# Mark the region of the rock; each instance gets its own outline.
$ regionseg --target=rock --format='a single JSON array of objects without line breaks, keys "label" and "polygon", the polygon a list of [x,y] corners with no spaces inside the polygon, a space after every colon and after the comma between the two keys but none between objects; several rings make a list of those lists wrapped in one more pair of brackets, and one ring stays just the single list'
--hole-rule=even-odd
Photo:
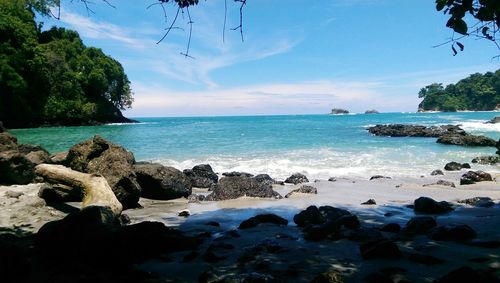
[{"label": "rock", "polygon": [[183,217],[187,217],[191,215],[190,211],[186,209],[178,212],[178,216]]},{"label": "rock", "polygon": [[442,175],[444,175],[443,171],[439,169],[437,169],[431,172],[431,176]]},{"label": "rock", "polygon": [[374,199],[370,199],[365,202],[361,203],[361,205],[376,205],[376,201]]},{"label": "rock", "polygon": [[151,199],[166,200],[174,199],[182,197],[187,197],[192,193],[191,182],[187,176],[180,171],[172,167],[164,166],[160,164],[136,164],[132,166],[137,177],[137,181],[142,189],[142,197]]},{"label": "rock", "polygon": [[308,178],[304,175],[300,173],[295,173],[289,177],[285,180],[285,183],[291,183],[295,185],[301,183],[307,183],[309,182]]},{"label": "rock", "polygon": [[401,226],[399,224],[395,223],[390,223],[385,225],[380,228],[380,231],[385,232],[393,233],[397,233],[401,230]]},{"label": "rock", "polygon": [[228,172],[222,173],[223,176],[228,177],[247,177],[249,178],[254,176],[254,175],[249,173],[243,172],[238,172],[234,171],[232,172]]},{"label": "rock", "polygon": [[215,173],[212,168],[209,164],[202,164],[194,166],[192,169],[187,169],[182,172],[190,179],[192,187],[203,188],[209,188],[218,182],[218,177]]},{"label": "rock", "polygon": [[498,156],[480,156],[475,158],[470,162],[475,163],[487,165],[492,165],[496,164],[500,162],[500,157]]},{"label": "rock", "polygon": [[299,188],[294,190],[293,190],[286,195],[285,194],[285,198],[289,198],[292,195],[296,193],[311,194],[317,194],[317,190],[316,188],[311,186],[304,185]]},{"label": "rock", "polygon": [[432,199],[433,198],[424,197],[420,197],[414,201],[414,211],[419,213],[426,214],[444,214],[454,209],[452,207],[448,202],[444,201],[438,202]]},{"label": "rock", "polygon": [[302,227],[309,226],[307,225],[321,224],[325,222],[325,218],[316,206],[309,206],[309,207],[295,215],[293,219],[297,226]]},{"label": "rock", "polygon": [[262,183],[263,182],[268,182],[270,184],[276,184],[277,182],[271,177],[267,174],[259,174],[254,177],[255,180]]},{"label": "rock", "polygon": [[2,132],[1,134],[0,132],[0,152],[10,150],[17,149],[18,145],[17,144],[17,138],[6,132]]},{"label": "rock", "polygon": [[482,207],[484,208],[491,207],[495,204],[491,198],[487,197],[475,197],[473,198],[466,199],[462,200],[459,200],[458,203],[461,203],[477,207]]},{"label": "rock", "polygon": [[488,173],[481,171],[468,171],[468,172],[462,175],[460,180],[460,184],[463,185],[473,184],[477,182],[489,181],[493,180],[491,175]]},{"label": "rock", "polygon": [[446,241],[465,241],[470,240],[476,238],[477,234],[470,226],[463,224],[453,225],[455,224],[449,224],[451,225],[440,226],[434,229],[431,234],[431,238],[435,240]]},{"label": "rock", "polygon": [[246,229],[255,227],[262,223],[269,223],[273,224],[286,226],[288,224],[288,220],[274,214],[261,214],[256,216],[255,216],[248,219],[244,221],[239,225],[238,229]]},{"label": "rock", "polygon": [[34,168],[35,164],[28,159],[25,155],[16,150],[9,150],[7,151],[0,152],[0,172],[2,172],[0,175],[0,183],[7,184],[28,184],[34,181],[35,177]]},{"label": "rock", "polygon": [[64,165],[68,154],[67,150],[66,152],[60,152],[55,154],[50,157],[51,163],[56,164]]},{"label": "rock", "polygon": [[324,272],[316,276],[311,282],[312,283],[343,283],[344,281],[340,273],[335,271],[330,271],[328,272]]},{"label": "rock", "polygon": [[496,141],[490,138],[482,136],[478,136],[469,134],[465,135],[455,134],[447,134],[439,137],[436,142],[438,143],[445,144],[465,146],[472,146],[491,147],[495,147]]},{"label": "rock", "polygon": [[343,227],[347,229],[356,229],[360,227],[360,224],[357,216],[351,214],[349,211],[329,206],[322,206],[318,208],[315,206],[309,206],[306,210],[302,211],[294,216],[294,222],[300,227],[304,227],[304,238],[308,240],[313,240],[315,241],[325,239],[325,238],[337,235]]},{"label": "rock", "polygon": [[414,253],[410,255],[408,259],[413,262],[414,262],[426,265],[432,265],[441,264],[445,262],[445,261],[430,255],[415,253]]},{"label": "rock", "polygon": [[495,117],[490,120],[484,123],[495,124],[500,123],[500,116],[497,116]]},{"label": "rock", "polygon": [[401,253],[397,245],[393,242],[389,240],[385,239],[377,240],[361,244],[360,248],[361,256],[365,259],[374,259],[378,258],[389,259],[398,259],[401,257]]},{"label": "rock", "polygon": [[330,114],[349,114],[349,111],[344,109],[338,108],[334,108],[332,109]]},{"label": "rock", "polygon": [[188,203],[198,203],[205,200],[206,197],[204,195],[196,194],[193,194],[189,195],[187,199],[188,199]]},{"label": "rock", "polygon": [[135,161],[133,154],[122,147],[112,143],[97,135],[90,139],[85,141],[71,147],[67,155],[66,164],[74,170],[87,173],[99,174],[106,178],[114,193],[125,209],[137,206],[138,201],[141,195],[141,188],[137,182],[135,173],[133,169],[133,165]]},{"label": "rock", "polygon": [[497,278],[489,270],[485,270],[473,269],[467,266],[463,266],[450,272],[436,281],[436,283],[467,283],[471,282],[492,283],[497,283],[499,282]]},{"label": "rock", "polygon": [[405,227],[403,228],[402,232],[408,234],[425,234],[438,225],[437,224],[437,223],[433,217],[427,216],[419,216],[411,218],[408,222],[407,222]]},{"label": "rock", "polygon": [[221,200],[234,199],[245,196],[251,197],[272,198],[282,198],[281,195],[274,191],[271,184],[264,182],[259,182],[254,178],[248,177],[239,176],[235,177],[224,177],[220,179],[218,184],[213,187],[211,194],[207,196],[205,200],[212,201]]},{"label": "rock", "polygon": [[5,192],[5,197],[10,198],[14,198],[18,199],[20,197],[24,195],[24,193],[20,192],[10,191],[10,190]]},{"label": "rock", "polygon": [[447,186],[455,188],[456,187],[454,183],[449,181],[443,180],[438,180],[436,183],[426,184],[423,185],[423,187],[434,186],[434,185]]},{"label": "rock", "polygon": [[454,162],[450,162],[445,165],[444,169],[448,171],[458,171],[462,169],[463,168],[471,168],[469,164],[467,163],[462,163]]},{"label": "rock", "polygon": [[393,179],[390,177],[379,175],[375,175],[371,177],[370,180],[383,179]]},{"label": "rock", "polygon": [[38,196],[43,199],[49,204],[55,203],[70,202],[81,202],[83,197],[81,188],[74,188],[60,184],[46,184],[48,183],[42,185],[38,193]]},{"label": "rock", "polygon": [[378,136],[405,137],[439,137],[443,135],[451,133],[459,135],[464,135],[467,133],[457,126],[452,125],[442,126],[435,126],[429,127],[417,125],[390,124],[388,125],[378,125],[368,128],[368,131],[372,134]]},{"label": "rock", "polygon": [[358,228],[360,229],[355,229],[350,231],[347,236],[349,240],[353,241],[362,242],[373,241],[383,239],[383,236],[379,230],[374,228]]},{"label": "rock", "polygon": [[331,177],[327,180],[330,182],[336,182],[337,180],[335,177]]},{"label": "rock", "polygon": [[367,110],[366,109],[365,114],[377,114],[380,112],[374,109],[370,109],[372,110]]}]

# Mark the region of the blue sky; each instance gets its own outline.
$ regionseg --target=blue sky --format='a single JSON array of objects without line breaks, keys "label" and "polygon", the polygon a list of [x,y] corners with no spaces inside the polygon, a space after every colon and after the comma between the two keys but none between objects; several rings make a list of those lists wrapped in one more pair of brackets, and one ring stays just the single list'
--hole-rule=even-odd
[{"label": "blue sky", "polygon": [[189,10],[194,24],[189,54],[195,59],[179,55],[186,50],[189,30],[187,14],[178,18],[177,26],[162,43],[156,44],[177,11],[174,5],[166,5],[167,23],[160,5],[145,8],[156,1],[110,0],[115,9],[97,0],[89,7],[95,12],[88,14],[78,1],[63,1],[60,20],[43,18],[46,28],[56,25],[78,30],[86,45],[98,47],[122,63],[131,82],[135,100],[132,108],[124,113],[130,117],[289,114],[325,114],[333,107],[345,108],[353,112],[361,112],[373,108],[383,112],[402,111],[415,111],[419,102],[417,94],[420,88],[433,82],[453,83],[471,73],[493,71],[499,68],[499,61],[491,58],[500,52],[492,43],[470,39],[463,40],[465,51],[453,57],[450,45],[433,48],[453,35],[445,26],[447,17],[435,11],[434,0],[315,0],[248,0],[243,16],[244,43],[237,32],[229,29],[239,25],[238,4],[228,0],[227,28],[223,43],[224,0],[200,1],[200,5]]}]

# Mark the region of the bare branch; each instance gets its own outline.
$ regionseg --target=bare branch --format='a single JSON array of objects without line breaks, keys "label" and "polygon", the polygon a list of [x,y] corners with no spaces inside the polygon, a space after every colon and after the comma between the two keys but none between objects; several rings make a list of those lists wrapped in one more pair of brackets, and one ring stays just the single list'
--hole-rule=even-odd
[{"label": "bare branch", "polygon": [[178,7],[176,14],[170,26],[167,30],[163,37],[155,44],[157,44],[161,43],[166,37],[173,28],[174,25],[177,20],[179,13],[182,10],[180,9],[182,8]]}]

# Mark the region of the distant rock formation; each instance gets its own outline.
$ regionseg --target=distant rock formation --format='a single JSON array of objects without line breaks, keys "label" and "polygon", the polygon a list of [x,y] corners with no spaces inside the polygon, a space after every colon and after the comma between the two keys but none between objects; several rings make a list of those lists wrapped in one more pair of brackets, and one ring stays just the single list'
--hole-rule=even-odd
[{"label": "distant rock formation", "polygon": [[344,109],[338,108],[334,108],[332,109],[330,114],[349,114],[349,111]]},{"label": "distant rock formation", "polygon": [[377,114],[380,112],[374,109],[369,109],[371,110],[367,110],[366,109],[365,114]]}]

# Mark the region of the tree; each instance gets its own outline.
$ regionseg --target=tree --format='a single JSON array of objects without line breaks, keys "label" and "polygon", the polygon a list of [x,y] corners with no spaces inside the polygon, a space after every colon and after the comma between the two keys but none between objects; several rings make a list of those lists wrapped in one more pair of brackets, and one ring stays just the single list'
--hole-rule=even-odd
[{"label": "tree", "polygon": [[436,9],[449,16],[446,26],[454,31],[454,33],[458,33],[458,38],[453,34],[452,38],[446,43],[451,43],[452,50],[454,55],[458,53],[457,48],[463,52],[465,46],[459,40],[469,36],[490,41],[500,50],[500,38],[499,34],[500,22],[500,1],[496,0],[436,0]]}]

